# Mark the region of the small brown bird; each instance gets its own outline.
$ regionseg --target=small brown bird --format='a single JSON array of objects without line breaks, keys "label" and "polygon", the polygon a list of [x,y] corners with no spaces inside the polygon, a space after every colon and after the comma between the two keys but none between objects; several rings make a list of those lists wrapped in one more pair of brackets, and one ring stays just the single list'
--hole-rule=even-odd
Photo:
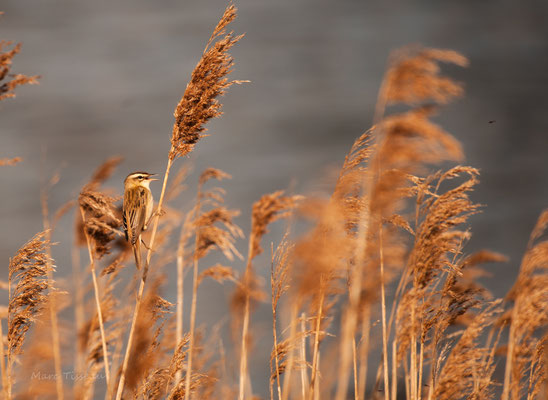
[{"label": "small brown bird", "polygon": [[151,181],[157,180],[151,176],[157,175],[139,171],[130,173],[124,180],[123,222],[127,240],[131,243],[134,251],[135,259],[138,270],[141,265],[141,233],[147,229],[152,216],[153,206],[153,197],[149,187]]}]

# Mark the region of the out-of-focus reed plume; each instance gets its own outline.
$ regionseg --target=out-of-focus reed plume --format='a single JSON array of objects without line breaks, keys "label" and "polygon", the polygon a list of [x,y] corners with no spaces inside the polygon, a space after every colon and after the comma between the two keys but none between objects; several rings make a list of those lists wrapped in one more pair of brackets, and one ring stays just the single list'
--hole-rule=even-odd
[{"label": "out-of-focus reed plume", "polygon": [[23,74],[10,74],[13,57],[21,51],[21,44],[19,43],[14,46],[8,51],[5,47],[9,47],[12,43],[8,41],[0,40],[0,101],[8,98],[12,98],[16,96],[14,91],[17,86],[28,84],[38,84],[39,76],[27,76]]},{"label": "out-of-focus reed plume", "polygon": [[7,389],[8,397],[12,397],[12,387],[14,382],[13,369],[16,358],[21,352],[26,335],[31,326],[39,314],[47,304],[48,291],[52,289],[48,275],[48,269],[54,270],[53,260],[47,258],[46,247],[51,244],[45,239],[48,232],[44,231],[35,235],[31,240],[21,247],[9,263],[9,277],[8,281],[9,289],[7,348]]}]

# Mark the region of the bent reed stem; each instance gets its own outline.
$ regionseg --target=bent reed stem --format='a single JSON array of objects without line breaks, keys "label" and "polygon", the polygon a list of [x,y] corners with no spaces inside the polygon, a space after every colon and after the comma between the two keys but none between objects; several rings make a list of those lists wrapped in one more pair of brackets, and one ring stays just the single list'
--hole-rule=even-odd
[{"label": "bent reed stem", "polygon": [[82,208],[80,207],[81,214],[84,225],[84,235],[85,235],[90,262],[93,283],[94,289],[94,295],[98,316],[101,338],[103,354],[106,384],[109,388],[110,379],[110,375],[108,357],[108,349],[106,344],[106,340],[104,326],[103,318],[99,294],[99,289],[97,281],[93,251],[91,245],[91,240],[88,234],[85,229],[85,214]]}]

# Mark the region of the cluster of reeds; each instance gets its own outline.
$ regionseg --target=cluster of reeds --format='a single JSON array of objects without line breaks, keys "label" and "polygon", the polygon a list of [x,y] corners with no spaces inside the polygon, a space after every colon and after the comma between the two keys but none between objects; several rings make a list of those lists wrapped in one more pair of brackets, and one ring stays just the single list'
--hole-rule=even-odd
[{"label": "cluster of reeds", "polygon": [[[114,157],[100,166],[75,200],[64,205],[49,219],[47,190],[58,178],[46,185],[42,197],[45,230],[34,237],[10,260],[8,279],[9,304],[2,314],[8,334],[0,347],[3,394],[5,398],[93,398],[248,399],[255,399],[249,363],[252,351],[270,354],[270,374],[261,385],[270,388],[270,399],[457,399],[539,399],[548,397],[546,374],[546,329],[548,322],[548,242],[545,238],[548,211],[543,212],[531,235],[515,285],[505,299],[495,299],[477,281],[485,274],[480,265],[505,260],[503,255],[486,250],[467,255],[464,248],[471,236],[468,219],[481,208],[469,198],[478,182],[479,170],[460,165],[437,170],[433,166],[462,161],[463,153],[459,141],[431,120],[437,109],[463,93],[462,87],[441,73],[440,63],[467,64],[467,60],[457,52],[417,47],[403,49],[392,56],[379,92],[373,127],[357,138],[345,159],[331,197],[307,198],[278,191],[263,196],[253,205],[246,262],[236,246],[245,233],[235,222],[240,212],[224,205],[224,190],[210,184],[230,178],[229,174],[211,167],[201,173],[193,204],[182,213],[177,203],[187,171],[184,167],[168,185],[170,171],[177,158],[188,155],[204,135],[206,122],[222,113],[219,98],[235,82],[227,79],[234,62],[227,51],[241,39],[225,29],[237,17],[234,5],[229,6],[215,29],[177,107],[165,174],[151,229],[143,235],[148,250],[141,269],[133,269],[133,253],[123,237],[119,196],[102,186],[122,160]],[[196,325],[200,284],[207,278],[232,285],[231,308],[232,342],[225,343],[217,325],[208,331]],[[55,282],[50,241],[56,222],[75,204],[72,283]],[[272,349],[254,348],[253,306],[270,301],[272,313]],[[278,243],[270,243],[270,296],[260,279],[265,272],[262,240],[270,224],[285,218],[288,230]],[[14,75],[0,89],[0,99],[11,96],[16,85],[35,82],[35,78]],[[163,298],[162,287],[176,264],[177,297]],[[0,80],[7,78],[11,59],[19,50],[18,46],[0,55]],[[192,279],[189,326],[184,326],[184,279]],[[58,318],[64,307],[74,308],[73,321]],[[224,256],[227,265],[209,262],[212,251]],[[87,249],[86,268],[81,267],[80,248]],[[14,165],[19,159],[1,160],[2,165]],[[72,347],[62,338],[77,337]]]}]

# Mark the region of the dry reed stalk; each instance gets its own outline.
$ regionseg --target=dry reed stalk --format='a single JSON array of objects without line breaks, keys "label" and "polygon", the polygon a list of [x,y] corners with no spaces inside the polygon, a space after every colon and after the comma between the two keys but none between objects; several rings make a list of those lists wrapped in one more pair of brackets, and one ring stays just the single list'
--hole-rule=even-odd
[{"label": "dry reed stalk", "polygon": [[361,334],[360,347],[359,363],[360,365],[359,370],[358,389],[357,388],[358,398],[365,399],[365,395],[367,380],[367,357],[369,349],[370,333],[370,308],[367,304],[363,309],[362,316]]},{"label": "dry reed stalk", "polygon": [[[397,115],[382,119],[387,105],[403,101],[411,104],[432,100],[442,103],[461,93],[460,86],[439,75],[438,61],[454,62],[460,65],[465,63],[465,59],[453,52],[428,49],[410,49],[393,56],[380,89],[374,119],[376,149],[370,165],[370,172],[363,180],[362,192],[369,196],[361,214],[355,260],[358,266],[363,265],[363,253],[371,254],[375,248],[377,263],[380,273],[380,286],[383,340],[383,361],[382,365],[385,390],[385,399],[389,398],[388,349],[389,330],[385,305],[386,265],[390,265],[390,261],[384,258],[391,253],[387,250],[393,235],[389,232],[385,232],[385,221],[389,221],[402,205],[401,199],[404,188],[406,174],[420,170],[423,164],[437,162],[448,159],[458,159],[461,155],[460,147],[452,137],[427,120],[431,111],[427,108],[420,108],[405,114]],[[361,278],[361,268],[354,268],[350,289],[348,316],[343,322],[342,351],[339,384],[337,398],[342,399],[346,393],[352,336],[356,326],[358,301],[360,292]],[[411,374],[416,375],[415,367],[413,362]],[[395,222],[405,220],[398,216]]]},{"label": "dry reed stalk", "polygon": [[[182,225],[177,251],[177,299],[176,322],[176,344],[178,347],[183,337],[183,325],[184,277],[185,256],[186,244],[192,235],[191,220],[192,213],[189,212]],[[175,378],[175,382],[178,382],[181,378],[181,372],[177,371]],[[175,348],[174,354],[178,351]]]},{"label": "dry reed stalk", "polygon": [[[75,234],[71,252],[72,276],[73,280],[74,294],[73,303],[74,301],[74,315],[75,331],[79,333],[85,321],[84,314],[84,293],[82,289],[83,283],[81,274],[80,253],[78,239],[78,235]],[[75,347],[75,356],[74,365],[76,374],[80,375],[84,368],[84,359],[83,354],[76,342]],[[80,217],[80,213],[76,212],[74,220],[76,229],[81,225]]]},{"label": "dry reed stalk", "polygon": [[147,377],[143,387],[143,397],[149,399],[158,399],[163,398],[171,392],[168,389],[171,381],[174,381],[176,385],[181,381],[176,379],[176,375],[181,372],[187,356],[189,340],[189,334],[186,334],[177,345],[176,349],[168,363],[165,367],[158,367],[152,370]]},{"label": "dry reed stalk", "polygon": [[[424,220],[416,227],[415,242],[414,247],[409,258],[409,274],[412,278],[412,286],[408,288],[408,282],[404,282],[403,289],[404,294],[398,306],[397,326],[398,355],[397,362],[401,361],[406,351],[410,349],[411,353],[410,374],[411,382],[411,396],[418,396],[420,377],[422,369],[417,360],[416,341],[418,337],[424,338],[428,329],[422,325],[433,328],[435,320],[423,322],[427,319],[428,314],[423,306],[439,283],[437,279],[446,264],[452,265],[447,257],[454,257],[458,254],[453,249],[460,249],[460,243],[469,235],[465,232],[451,231],[452,228],[465,222],[468,216],[476,211],[477,207],[467,199],[467,194],[476,182],[475,176],[477,171],[470,169],[457,168],[452,170],[455,175],[461,172],[469,173],[471,179],[457,188],[441,195],[434,193],[425,200],[418,200],[417,207],[425,215]],[[413,307],[410,319],[408,315],[409,307]],[[423,339],[419,344],[422,350]],[[427,182],[434,181],[429,178]],[[418,180],[420,186],[423,182]],[[440,177],[440,183],[444,177]],[[420,202],[424,201],[425,205]]]},{"label": "dry reed stalk", "polygon": [[44,231],[35,235],[32,239],[20,248],[14,257],[10,259],[9,270],[8,289],[9,293],[7,347],[7,386],[8,398],[12,398],[12,389],[14,381],[13,370],[13,364],[17,355],[21,353],[21,349],[27,332],[46,304],[47,298],[52,294],[46,294],[51,288],[48,276],[49,270],[54,268],[52,261],[48,257],[46,249],[49,244],[46,238],[47,232]]},{"label": "dry reed stalk", "polygon": [[[84,377],[77,388],[77,398],[86,399],[94,398],[94,388],[96,377],[102,369],[110,369],[108,359],[104,359],[106,346],[114,341],[119,330],[115,323],[110,326],[108,330],[104,327],[109,323],[116,320],[117,316],[116,307],[118,303],[113,292],[116,285],[117,270],[113,273],[108,275],[100,301],[98,308],[95,302],[95,311],[87,322],[86,321],[79,333],[79,341],[80,347],[83,351],[87,351],[86,358],[87,365],[85,371],[81,376]],[[107,395],[112,381],[109,379],[107,386]],[[104,329],[101,332],[101,323]],[[105,377],[110,376],[105,373]]]},{"label": "dry reed stalk", "polygon": [[[546,360],[537,354],[542,354],[544,345],[543,340],[536,338],[535,333],[542,329],[545,329],[548,324],[546,313],[539,313],[538,310],[546,310],[548,306],[548,245],[548,240],[541,240],[548,225],[548,210],[544,210],[540,216],[532,233],[525,253],[522,260],[518,277],[513,287],[506,298],[514,302],[511,313],[510,328],[506,357],[505,376],[503,389],[502,400],[517,399],[525,392],[530,399],[539,393],[546,380]],[[527,377],[529,370],[529,380]]]},{"label": "dry reed stalk", "polygon": [[114,210],[113,204],[115,199],[94,190],[98,187],[102,179],[95,179],[95,176],[90,183],[84,187],[79,197],[80,211],[83,223],[83,229],[89,255],[94,292],[95,302],[101,336],[104,366],[107,388],[110,383],[110,371],[107,342],[104,324],[103,310],[101,308],[101,297],[98,284],[96,270],[96,259],[101,257],[109,252],[111,244],[119,227],[121,226],[121,222]]},{"label": "dry reed stalk", "polygon": [[[435,385],[433,398],[442,400],[446,400],[468,396],[467,398],[480,399],[488,398],[491,382],[490,375],[494,370],[494,365],[488,356],[490,348],[479,347],[476,343],[483,329],[494,321],[495,317],[500,311],[500,301],[495,301],[490,304],[476,316],[468,328],[464,331],[459,340],[450,352],[440,372],[439,380]],[[480,379],[489,383],[487,385],[483,384],[478,387],[478,377],[487,373],[487,379]]]},{"label": "dry reed stalk", "polygon": [[[218,369],[222,367],[222,361],[211,362],[211,358],[217,349],[217,343],[219,343],[219,330],[222,323],[218,323],[212,329],[207,341],[203,342],[204,331],[200,330],[195,331],[195,347],[194,362],[196,371],[204,371],[193,373],[191,381],[190,392],[193,396],[200,399],[223,398],[230,398],[236,394],[232,391],[230,396],[218,396],[214,397],[217,387],[218,377]],[[174,386],[167,396],[170,399],[181,399],[185,397],[185,390],[186,380],[184,379]],[[187,355],[189,350],[187,346]],[[221,346],[221,355],[223,350]],[[222,391],[223,387],[218,389]]]},{"label": "dry reed stalk", "polygon": [[358,376],[357,378],[358,373],[357,368],[358,368],[357,363],[357,355],[356,342],[355,338],[353,338],[352,349],[352,363],[353,373],[354,395],[354,399],[357,400],[359,399],[358,390],[357,392],[358,384]]},{"label": "dry reed stalk", "polygon": [[0,318],[0,336],[1,340],[0,345],[0,367],[2,382],[2,391],[5,399],[8,399],[8,386],[6,366],[4,361],[6,360],[6,356],[4,346],[4,336],[3,332],[2,319],[6,319],[7,315]]},{"label": "dry reed stalk", "polygon": [[[51,324],[51,333],[54,365],[55,369],[57,397],[62,400],[64,398],[62,369],[61,364],[61,355],[59,337],[59,332],[56,300],[55,295],[51,293],[53,286],[53,269],[51,266],[47,268],[47,275],[49,282],[50,291],[49,302],[48,301]],[[43,228],[46,233],[45,239],[47,244],[45,249],[47,260],[51,261],[51,227],[49,215],[48,200],[48,190],[58,182],[59,177],[56,173],[50,180],[47,186],[43,185],[41,192],[41,202],[43,222]]]},{"label": "dry reed stalk", "polygon": [[[461,257],[462,244],[470,237],[469,232],[457,230],[470,216],[477,212],[479,206],[469,201],[468,194],[477,182],[478,171],[472,168],[458,166],[444,173],[438,173],[425,179],[411,178],[416,184],[417,208],[415,242],[408,261],[408,277],[402,287],[403,295],[399,302],[397,310],[397,328],[396,339],[398,344],[396,362],[400,364],[410,350],[409,389],[411,398],[421,396],[425,354],[432,362],[429,384],[429,397],[432,396],[437,386],[441,363],[441,356],[438,349],[448,327],[456,322],[457,318],[484,301],[487,295],[472,279],[477,276],[475,265],[486,262],[501,261],[505,258],[497,254],[484,251],[466,258]],[[450,179],[456,179],[462,175],[468,175],[468,179],[456,187],[448,189],[445,193],[439,193],[440,186]],[[474,347],[481,354],[488,350]],[[413,307],[411,318],[409,314],[409,307]],[[488,366],[484,366],[484,371],[488,371]]]},{"label": "dry reed stalk", "polygon": [[[325,297],[325,291],[322,287],[320,290],[320,296],[318,310],[316,318],[316,323],[314,331],[313,353],[312,364],[311,380],[310,387],[310,394],[309,398],[313,398],[314,394],[315,382],[317,378],[318,364],[319,351],[320,339],[320,332],[321,324],[323,313],[323,309]],[[354,362],[354,372],[356,370],[356,366]],[[355,350],[354,348],[354,360],[355,362]]]},{"label": "dry reed stalk", "polygon": [[[190,315],[190,333],[185,382],[185,395],[192,396],[191,389],[193,355],[195,339],[195,331],[197,292],[200,281],[198,274],[198,261],[204,257],[216,246],[231,262],[235,256],[241,258],[233,243],[236,237],[242,237],[243,234],[238,226],[233,223],[232,219],[238,215],[240,211],[228,210],[223,206],[222,189],[217,188],[204,192],[203,187],[210,179],[223,180],[231,177],[219,169],[207,168],[200,176],[195,207],[193,211],[193,226],[195,234],[195,246],[193,256],[193,288]],[[201,211],[206,204],[214,207],[208,211]],[[224,229],[216,225],[221,223]]]},{"label": "dry reed stalk", "polygon": [[[107,391],[110,386],[110,369],[108,353],[108,340],[105,326],[107,319],[111,319],[112,309],[115,303],[112,294],[117,269],[125,257],[123,253],[107,266],[101,275],[112,274],[107,281],[102,296],[100,292],[96,269],[97,261],[110,251],[121,224],[120,218],[114,203],[117,199],[109,196],[98,191],[100,187],[112,174],[122,159],[121,157],[111,157],[98,167],[93,174],[90,180],[83,188],[79,197],[80,211],[76,220],[76,233],[77,241],[76,245],[83,244],[87,246],[94,293],[95,308],[97,313],[88,324],[89,332],[85,332],[86,328],[83,324],[83,302],[84,294],[79,287],[83,280],[77,276],[76,299],[76,313],[82,329],[81,333],[86,338],[80,348],[84,351],[88,349],[87,359],[90,365],[86,377],[81,383],[82,387],[78,389],[80,394],[84,398],[89,398],[92,394],[94,382],[92,378],[100,370],[102,361],[106,379]],[[100,345],[98,349],[94,340],[89,340],[98,326],[100,333]],[[115,332],[113,328],[111,335]]]},{"label": "dry reed stalk", "polygon": [[300,334],[301,338],[299,347],[300,353],[300,361],[303,365],[301,367],[301,398],[306,398],[306,394],[308,383],[307,365],[306,350],[306,339],[308,335],[305,325],[306,319],[306,315],[303,311],[300,318]]},{"label": "dry reed stalk", "polygon": [[290,331],[289,338],[278,346],[278,354],[283,350],[289,356],[284,364],[279,366],[284,370],[284,381],[282,393],[282,400],[288,400],[291,389],[291,377],[293,369],[294,369],[295,353],[294,349],[297,336],[297,324],[298,320],[297,316],[298,310],[298,306],[294,301],[291,305],[290,324]]},{"label": "dry reed stalk", "polygon": [[[179,344],[183,337],[184,283],[184,269],[186,257],[186,246],[192,235],[191,222],[192,213],[188,212],[183,222],[177,248],[176,258],[177,272],[177,293],[176,326],[176,333],[174,355],[177,353]],[[169,201],[177,197],[181,191],[185,188],[183,183],[191,169],[185,165],[179,171],[173,179],[170,190],[166,193],[166,201]],[[174,379],[177,383],[181,378],[181,371],[177,371]],[[167,384],[169,385],[169,380]]]},{"label": "dry reed stalk", "polygon": [[[58,398],[57,393],[56,372],[52,361],[54,358],[54,351],[50,337],[52,328],[50,314],[47,309],[51,306],[45,303],[44,310],[37,318],[32,331],[24,346],[24,350],[18,362],[19,366],[17,374],[17,380],[19,381],[17,393],[14,394],[14,398],[21,399],[54,399]],[[58,306],[65,302],[59,297],[56,302]],[[58,294],[58,292],[48,296],[50,298]],[[63,374],[62,377],[67,379],[67,374]]]},{"label": "dry reed stalk", "polygon": [[[161,280],[154,281],[144,297],[143,303],[137,319],[137,326],[135,340],[129,359],[129,362],[132,368],[127,375],[127,384],[126,389],[136,395],[140,392],[146,392],[150,390],[156,391],[156,389],[164,391],[165,385],[157,385],[154,378],[154,366],[160,361],[164,352],[161,346],[160,336],[165,323],[165,319],[171,312],[172,304],[165,300],[158,294],[161,283]],[[171,346],[166,346],[165,350],[171,351]]]},{"label": "dry reed stalk", "polygon": [[[271,368],[270,389],[275,378],[278,396],[278,400],[281,400],[282,394],[280,382],[280,362],[277,331],[277,314],[278,304],[281,297],[289,288],[289,270],[291,267],[290,255],[293,250],[293,245],[288,242],[288,233],[286,233],[274,254],[273,247],[271,243],[271,285],[272,299],[271,304],[272,308],[273,330],[273,341],[274,341],[272,354],[270,362]],[[274,373],[271,369],[274,360]]]},{"label": "dry reed stalk", "polygon": [[[366,164],[373,153],[375,148],[373,141],[372,130],[369,130],[357,138],[346,157],[342,168],[341,169],[331,201],[339,204],[343,211],[343,216],[349,237],[355,238],[359,235],[360,229],[360,221],[367,205],[367,199],[362,194],[363,181],[368,178],[369,172],[366,167]],[[356,353],[354,350],[355,338],[352,338],[352,355],[354,370],[355,380],[358,380]],[[352,282],[356,282],[356,273],[360,273],[355,266],[351,269],[353,276]],[[358,385],[355,385],[355,393],[359,393],[358,389]],[[316,373],[314,369],[312,376],[314,381]],[[317,368],[316,364],[313,360],[313,369]],[[354,262],[349,259],[349,267]],[[362,357],[361,363],[362,367],[365,361]],[[352,291],[349,289],[349,296]],[[365,308],[369,307],[366,303]],[[359,356],[363,356],[362,352]],[[364,383],[366,379],[362,379]],[[317,344],[315,340],[315,347]]]},{"label": "dry reed stalk", "polygon": [[[87,245],[91,268],[92,279],[93,283],[96,307],[100,329],[105,372],[107,386],[109,385],[110,379],[108,357],[108,352],[105,334],[104,324],[103,317],[103,312],[101,308],[100,296],[95,267],[95,264],[93,252],[91,245],[91,240],[87,232],[85,234],[87,242]],[[84,212],[82,208],[80,209],[84,225],[86,222]]]},{"label": "dry reed stalk", "polygon": [[262,238],[268,231],[268,225],[279,219],[288,217],[300,198],[299,196],[284,196],[282,191],[278,191],[270,194],[264,195],[257,201],[253,205],[251,227],[246,267],[242,281],[233,296],[232,305],[234,311],[237,312],[243,311],[242,334],[241,338],[240,359],[239,399],[242,400],[250,394],[244,393],[246,387],[250,384],[248,374],[247,357],[249,337],[249,325],[251,301],[261,300],[264,296],[261,290],[257,288],[257,284],[252,262],[254,258],[263,252],[260,243]]},{"label": "dry reed stalk", "polygon": [[336,300],[343,290],[342,282],[346,274],[350,259],[348,255],[353,247],[355,236],[347,232],[351,219],[347,218],[348,210],[343,202],[332,199],[328,202],[316,201],[310,201],[304,204],[300,212],[314,222],[313,228],[296,243],[294,254],[295,268],[293,269],[295,284],[294,301],[299,307],[307,302],[310,304],[311,314],[315,315],[313,328],[314,334],[314,339],[312,347],[312,372],[308,395],[308,399],[314,397],[314,390],[318,372],[318,357],[320,343],[325,336],[330,320],[330,313]]},{"label": "dry reed stalk", "polygon": [[177,158],[189,154],[205,132],[205,123],[211,119],[221,115],[221,103],[218,102],[217,97],[223,95],[230,86],[239,81],[229,81],[225,78],[230,72],[233,65],[233,60],[228,52],[232,46],[238,42],[242,36],[235,36],[231,33],[226,34],[225,28],[236,18],[236,8],[229,4],[208,42],[200,60],[194,70],[181,100],[177,106],[174,113],[175,121],[173,129],[169,154],[160,197],[154,220],[147,258],[138,292],[123,363],[122,371],[119,382],[116,399],[120,400],[122,396],[130,349],[132,344],[137,316],[142,298],[160,215],[161,215],[167,183],[173,161]]}]

